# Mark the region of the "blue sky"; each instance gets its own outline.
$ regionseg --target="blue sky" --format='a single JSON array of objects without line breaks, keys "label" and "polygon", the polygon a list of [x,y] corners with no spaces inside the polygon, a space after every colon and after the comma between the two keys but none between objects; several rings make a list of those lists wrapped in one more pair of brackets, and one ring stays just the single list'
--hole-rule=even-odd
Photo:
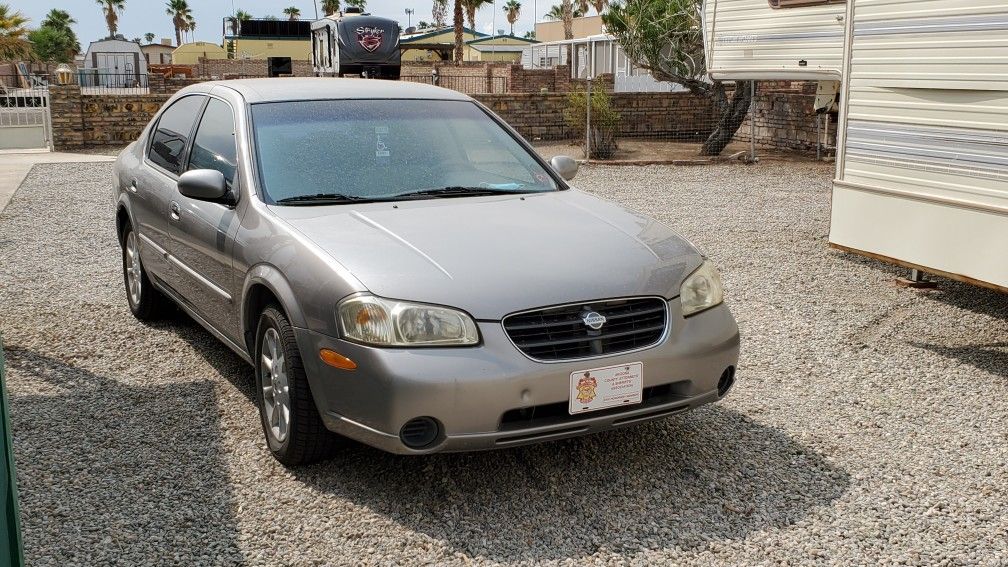
[{"label": "blue sky", "polygon": [[[257,17],[271,14],[281,18],[283,8],[294,5],[301,10],[302,19],[314,19],[315,8],[311,0],[188,0],[197,21],[196,40],[220,43],[222,34],[221,23],[223,18],[232,13],[232,8],[244,10]],[[100,6],[93,0],[34,1],[20,0],[1,0],[31,19],[30,27],[37,26],[51,8],[57,7],[68,11],[78,22],[75,28],[83,49],[93,40],[106,36],[107,32]],[[126,8],[119,20],[119,32],[129,38],[140,37],[147,32],[155,33],[159,37],[175,37],[170,17],[165,14],[166,0],[126,0]],[[367,10],[374,14],[395,19],[405,27],[407,23],[406,8],[414,9],[413,24],[420,20],[431,21],[432,2],[428,0],[369,0]],[[540,21],[551,5],[559,0],[522,0],[521,17],[514,27],[517,36],[533,28],[535,6]],[[493,19],[496,14],[496,29],[509,29],[503,10],[504,0],[495,0],[496,6],[483,8],[477,15],[477,25],[482,32],[489,33],[495,28]]]}]

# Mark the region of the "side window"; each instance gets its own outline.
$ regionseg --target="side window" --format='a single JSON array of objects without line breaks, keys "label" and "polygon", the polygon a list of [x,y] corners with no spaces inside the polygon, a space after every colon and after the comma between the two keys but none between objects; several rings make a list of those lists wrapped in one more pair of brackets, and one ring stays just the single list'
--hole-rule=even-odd
[{"label": "side window", "polygon": [[148,155],[150,160],[169,171],[178,174],[183,171],[184,154],[193,125],[198,116],[198,112],[205,99],[201,96],[188,96],[178,100],[162,113],[152,137]]},{"label": "side window", "polygon": [[218,99],[211,98],[208,103],[195,135],[188,169],[214,169],[221,172],[229,185],[233,183],[236,171],[237,153],[234,126],[234,118],[230,105]]},{"label": "side window", "polygon": [[768,0],[769,4],[772,8],[784,8],[804,6],[822,5],[831,4],[841,4],[846,3],[846,0]]}]

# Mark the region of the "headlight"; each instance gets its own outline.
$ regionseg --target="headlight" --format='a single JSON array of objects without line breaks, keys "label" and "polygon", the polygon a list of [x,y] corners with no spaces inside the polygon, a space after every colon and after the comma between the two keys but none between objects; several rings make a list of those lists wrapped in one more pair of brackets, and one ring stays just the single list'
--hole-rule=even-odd
[{"label": "headlight", "polygon": [[340,328],[345,338],[359,342],[377,346],[436,346],[473,345],[478,343],[479,337],[475,322],[464,312],[446,307],[391,300],[367,295],[354,297],[341,302],[337,309]]},{"label": "headlight", "polygon": [[689,316],[721,304],[723,300],[723,291],[721,279],[717,270],[710,261],[705,260],[702,265],[686,278],[681,287],[680,293],[683,316]]}]

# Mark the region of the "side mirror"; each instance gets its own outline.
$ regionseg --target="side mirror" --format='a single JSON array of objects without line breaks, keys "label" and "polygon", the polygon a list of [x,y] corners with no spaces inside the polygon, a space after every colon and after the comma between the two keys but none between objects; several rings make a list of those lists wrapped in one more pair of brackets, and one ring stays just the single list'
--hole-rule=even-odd
[{"label": "side mirror", "polygon": [[550,166],[566,180],[572,180],[577,174],[579,167],[579,163],[571,157],[563,155],[553,157],[550,161]]},{"label": "side mirror", "polygon": [[229,192],[223,174],[219,171],[211,169],[200,169],[185,172],[180,176],[177,184],[179,192],[184,196],[195,199],[211,201],[219,200],[227,196]]}]

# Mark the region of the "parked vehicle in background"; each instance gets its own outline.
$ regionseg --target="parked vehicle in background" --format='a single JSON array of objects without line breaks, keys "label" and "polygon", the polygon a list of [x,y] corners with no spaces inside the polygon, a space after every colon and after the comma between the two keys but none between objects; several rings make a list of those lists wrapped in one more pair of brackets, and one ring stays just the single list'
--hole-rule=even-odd
[{"label": "parked vehicle in background", "polygon": [[828,113],[839,99],[836,177],[834,181],[829,240],[831,246],[898,265],[1008,292],[1008,266],[1003,245],[1008,238],[1008,83],[1008,6],[997,0],[846,0],[708,0],[705,4],[706,54],[711,75],[718,79],[821,80],[816,109]]},{"label": "parked vehicle in background", "polygon": [[256,368],[256,399],[269,448],[280,461],[291,466],[330,456],[339,434],[393,452],[410,454],[500,448],[586,434],[665,417],[721,398],[733,384],[739,349],[738,327],[724,302],[718,271],[692,245],[659,222],[567,186],[578,164],[565,156],[547,163],[512,129],[474,100],[454,91],[419,84],[319,78],[230,81],[193,85],[173,96],[136,141],[120,154],[114,170],[117,234],[122,245],[124,282],[130,310],[145,321],[175,303]]},{"label": "parked vehicle in background", "polygon": [[353,76],[398,80],[400,76],[401,56],[399,46],[400,27],[396,21],[361,13],[360,8],[350,6],[343,12],[311,22],[313,71],[316,76],[338,77]]}]

